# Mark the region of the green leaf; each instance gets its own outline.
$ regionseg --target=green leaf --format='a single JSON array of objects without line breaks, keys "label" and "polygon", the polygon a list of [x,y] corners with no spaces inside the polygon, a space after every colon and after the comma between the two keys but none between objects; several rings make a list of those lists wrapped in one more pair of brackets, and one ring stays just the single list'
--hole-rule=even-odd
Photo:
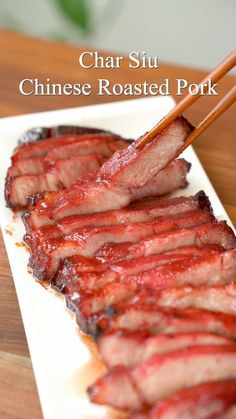
[{"label": "green leaf", "polygon": [[86,31],[89,29],[89,11],[87,5],[87,1],[85,0],[56,0],[58,4],[61,8],[65,14],[71,21],[82,29]]}]

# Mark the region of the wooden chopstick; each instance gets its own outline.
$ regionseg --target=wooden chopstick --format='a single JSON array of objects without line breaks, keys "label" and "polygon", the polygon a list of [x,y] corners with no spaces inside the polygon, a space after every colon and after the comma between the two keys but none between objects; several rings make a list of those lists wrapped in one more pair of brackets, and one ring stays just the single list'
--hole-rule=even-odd
[{"label": "wooden chopstick", "polygon": [[[136,143],[136,148],[141,149],[148,143],[158,134],[201,97],[200,93],[195,95],[189,94],[171,111],[160,121],[146,134]],[[195,90],[195,92],[197,91],[199,86],[203,86],[202,92],[205,92],[208,87],[202,85],[206,84],[208,79],[210,79],[212,83],[216,83],[218,81],[236,65],[236,49],[230,54],[213,70],[200,82]],[[228,95],[234,97],[233,92],[232,94],[231,90],[227,96],[226,102],[224,98],[222,107],[222,100],[213,110],[197,128],[195,128],[199,131],[194,130],[189,136],[193,136],[194,131],[196,136],[192,137],[192,143],[196,137],[205,129],[229,107],[235,100],[235,99],[224,109],[225,103],[228,103]],[[208,121],[209,117],[211,122],[206,125],[204,123],[204,129],[202,125],[204,121]],[[212,119],[212,112],[215,114],[217,109],[217,114],[216,118]]]}]

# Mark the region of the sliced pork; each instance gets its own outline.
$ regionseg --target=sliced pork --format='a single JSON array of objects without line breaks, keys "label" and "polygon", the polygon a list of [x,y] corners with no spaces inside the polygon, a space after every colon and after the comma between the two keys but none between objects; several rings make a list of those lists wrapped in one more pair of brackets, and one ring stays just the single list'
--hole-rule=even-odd
[{"label": "sliced pork", "polygon": [[7,174],[7,179],[18,176],[27,174],[30,175],[35,175],[40,174],[45,172],[45,162],[44,157],[34,157],[36,158],[31,158],[17,161],[15,164],[10,167],[9,168]]},{"label": "sliced pork", "polygon": [[96,153],[83,156],[74,156],[67,159],[54,161],[48,166],[46,172],[35,175],[27,175],[29,174],[8,178],[6,185],[6,199],[10,207],[18,207],[16,208],[26,207],[28,202],[28,197],[37,193],[42,193],[46,191],[57,191],[65,188],[75,181],[79,178],[89,173],[93,173],[95,174],[104,161],[103,155],[102,155]]},{"label": "sliced pork", "polygon": [[121,184],[129,185],[129,187],[137,188],[145,185],[149,179],[153,178],[156,174],[170,163],[178,151],[183,145],[188,135],[193,128],[186,119],[182,117],[178,117],[177,119],[159,134],[150,141],[141,151],[136,148],[136,142],[130,145],[129,147],[114,154],[113,157],[106,162],[98,173],[99,179],[112,180]]},{"label": "sliced pork", "polygon": [[96,251],[107,242],[120,243],[127,241],[134,243],[145,237],[167,231],[195,226],[211,221],[212,215],[201,211],[192,211],[188,213],[177,214],[170,219],[165,217],[139,223],[132,223],[128,224],[96,227],[83,227],[74,231],[69,235],[59,238],[48,240],[42,239],[40,245],[37,246],[37,253],[32,255],[30,265],[34,270],[34,274],[39,278],[44,279],[50,279],[55,273],[59,266],[60,259],[75,255],[79,255],[87,257],[93,257]]},{"label": "sliced pork", "polygon": [[[209,253],[211,254],[219,252],[222,250],[214,247],[203,247],[205,248],[187,246],[173,250],[164,254],[156,254],[125,261],[118,262],[110,266],[95,259],[90,258],[86,259],[80,256],[76,256],[65,259],[57,273],[53,278],[52,284],[55,289],[65,293],[71,293],[73,288],[78,292],[81,290],[92,291],[99,290],[107,284],[114,281],[123,281],[126,277],[135,275],[147,270],[176,261],[187,259],[194,257],[199,257]],[[67,287],[70,282],[70,288]]]},{"label": "sliced pork", "polygon": [[111,156],[117,150],[127,147],[127,141],[120,139],[113,139],[113,137],[107,136],[96,136],[93,138],[92,136],[85,140],[81,139],[75,142],[70,143],[66,145],[62,145],[51,150],[44,156],[17,160],[8,170],[7,177],[19,176],[25,174],[36,175],[47,171],[50,163],[59,160],[63,160],[77,156],[80,156],[97,153],[107,158]]},{"label": "sliced pork", "polygon": [[143,287],[154,290],[159,290],[174,286],[180,287],[190,283],[194,287],[199,287],[203,285],[207,286],[220,284],[226,284],[236,279],[236,250],[230,250],[222,253],[218,253],[210,251],[200,257],[186,258],[183,260],[177,260],[172,262],[140,273],[126,278],[124,279],[124,283],[129,285],[138,284],[138,287],[142,286]]},{"label": "sliced pork", "polygon": [[[161,292],[158,301],[161,306],[165,307],[186,308],[193,307],[200,308],[212,311],[217,311],[229,314],[233,314],[236,315],[236,283],[231,283],[233,284],[219,286],[207,287],[202,287],[194,288],[190,286],[186,287],[176,288],[171,288]],[[236,274],[235,272],[234,278],[236,278]]]},{"label": "sliced pork", "polygon": [[[127,141],[111,135],[105,134],[92,134],[64,137],[56,139],[50,138],[39,142],[22,145],[16,152],[13,157],[13,163],[7,173],[5,191],[6,200],[9,207],[25,207],[27,204],[27,196],[48,191],[57,191],[68,186],[80,178],[80,177],[89,173],[95,173],[106,159],[112,155],[114,151],[127,147]],[[36,156],[24,157],[27,150],[33,152],[33,150],[37,150]],[[44,173],[46,176],[36,176]],[[56,145],[52,149],[49,147]],[[89,155],[86,160],[85,155]]]},{"label": "sliced pork", "polygon": [[160,201],[150,202],[141,201],[138,206],[125,208],[120,210],[110,211],[86,215],[67,217],[57,222],[56,225],[45,226],[32,232],[27,222],[27,216],[23,218],[27,231],[24,239],[31,248],[33,250],[40,242],[42,238],[47,239],[55,238],[67,235],[79,228],[90,226],[96,227],[110,225],[144,222],[159,217],[170,217],[185,212],[200,210],[210,213],[212,213],[212,211],[209,200],[202,190],[194,196],[189,198],[181,197]]},{"label": "sliced pork", "polygon": [[118,365],[122,365],[130,369],[146,361],[154,355],[164,353],[191,346],[218,345],[232,345],[234,341],[221,336],[208,333],[182,333],[170,335],[162,335],[162,334],[155,336],[141,331],[133,332],[125,332],[121,330],[109,332],[98,337],[97,342],[99,353],[102,359],[109,368]]},{"label": "sliced pork", "polygon": [[[79,228],[87,226],[100,226],[122,224],[144,222],[159,217],[170,217],[185,212],[200,210],[210,213],[212,213],[211,205],[208,198],[202,190],[192,197],[179,197],[170,199],[166,199],[161,201],[157,200],[153,202],[145,201],[140,202],[138,206],[125,208],[124,209],[97,213],[86,215],[82,215],[67,217],[57,222],[57,225],[42,227],[39,231],[40,234],[48,238],[53,238],[66,235]],[[175,160],[175,166],[182,161],[180,160]]]},{"label": "sliced pork", "polygon": [[33,225],[39,227],[45,224],[49,224],[54,220],[58,220],[64,217],[75,214],[81,214],[106,211],[112,209],[119,209],[129,204],[133,200],[131,190],[143,187],[171,162],[177,151],[181,148],[191,131],[192,127],[183,117],[179,117],[167,128],[154,138],[152,142],[148,144],[141,150],[136,149],[135,142],[125,149],[115,153],[101,169],[98,173],[95,181],[88,184],[70,189],[62,194],[56,195],[45,194],[45,196],[37,201],[31,215]]},{"label": "sliced pork", "polygon": [[201,419],[212,419],[225,414],[234,415],[236,402],[236,284],[236,237],[226,222],[219,222],[214,217],[209,200],[202,191],[189,198],[182,197],[156,202],[136,202],[148,197],[157,197],[187,186],[186,176],[191,165],[183,159],[173,160],[183,146],[193,128],[184,117],[179,117],[141,149],[136,148],[136,141],[128,143],[120,137],[102,130],[79,127],[44,128],[27,132],[12,156],[12,165],[7,174],[5,191],[7,204],[16,208],[29,206],[23,217],[26,230],[25,240],[31,251],[30,265],[36,278],[49,281],[52,287],[64,294],[67,307],[73,311],[80,330],[94,337],[101,359],[108,368],[108,372],[89,387],[88,392],[91,401],[128,411],[133,419]]},{"label": "sliced pork", "polygon": [[[235,407],[232,407],[232,411],[230,407],[236,403],[236,380],[228,380],[226,381],[221,381],[201,384],[192,388],[180,391],[170,398],[160,402],[150,411],[146,415],[145,413],[141,414],[133,415],[131,419],[211,419],[215,418],[222,419],[234,419]],[[230,410],[234,414],[230,417]]]},{"label": "sliced pork", "polygon": [[198,227],[194,227],[186,229],[182,229],[181,231],[174,231],[154,236],[150,236],[141,240],[136,244],[127,243],[117,244],[106,244],[97,251],[95,255],[101,261],[109,263],[113,263],[127,258],[127,260],[156,253],[163,253],[184,246],[203,246],[211,244],[215,244],[221,246],[226,249],[232,249],[236,247],[236,238],[231,228],[227,224],[227,223],[223,221],[219,222],[206,223]]},{"label": "sliced pork", "polygon": [[[120,210],[102,212],[98,213],[69,216],[57,221],[56,225],[52,220],[51,225],[42,226],[41,229],[35,228],[34,217],[32,211],[26,211],[23,216],[23,221],[25,225],[27,233],[42,231],[42,234],[51,234],[56,237],[63,234],[67,234],[79,227],[88,225],[98,226],[120,224],[131,222],[145,221],[154,218],[154,216],[169,215],[185,211],[197,209],[202,209],[211,213],[210,203],[204,192],[200,191],[195,197],[190,197],[189,203],[187,198],[179,198],[161,203],[151,204],[151,206],[156,208],[154,213],[150,212],[145,214],[143,211],[129,208]],[[150,197],[149,185],[152,190],[155,197],[167,193],[172,192],[177,189],[186,186],[186,178],[189,168],[189,164],[183,159],[178,159],[173,162],[164,169],[145,186],[136,191],[132,190],[132,201],[136,200],[137,192],[142,195],[143,198]],[[142,208],[146,204],[142,203]]]},{"label": "sliced pork", "polygon": [[105,157],[111,157],[114,152],[120,149],[127,147],[127,141],[120,139],[116,139],[116,137],[108,136],[96,136],[86,140],[81,140],[77,142],[57,147],[48,152],[44,159],[46,163],[53,161],[70,158],[76,155],[85,155],[95,153],[101,154]]},{"label": "sliced pork", "polygon": [[199,309],[183,309],[179,310],[173,309],[164,309],[157,305],[144,304],[132,297],[130,301],[109,306],[103,311],[93,316],[84,317],[80,311],[76,310],[76,304],[73,304],[73,298],[68,303],[68,307],[75,311],[77,321],[79,326],[84,332],[96,337],[106,331],[110,330],[121,329],[126,331],[130,331],[142,330],[154,334],[164,333],[165,334],[175,333],[206,332],[213,333],[232,338],[236,338],[236,316]]},{"label": "sliced pork", "polygon": [[[162,305],[160,301],[166,301],[168,307],[168,291],[164,290],[174,286],[182,286],[185,284],[192,284],[196,287],[203,285],[231,283],[235,278],[236,274],[236,262],[235,251],[229,251],[222,254],[208,251],[207,256],[195,257],[185,257],[185,259],[176,260],[165,263],[161,263],[156,268],[128,277],[121,278],[120,281],[111,282],[97,290],[89,292],[78,287],[77,284],[67,285],[67,299],[72,301],[77,311],[80,311],[83,316],[91,316],[115,304],[125,302],[135,294],[135,299],[136,303],[144,301],[151,306]],[[232,296],[228,296],[228,303],[231,303],[228,309],[230,314],[236,314],[234,311],[233,296],[235,291],[231,290]],[[196,300],[195,307],[210,309],[211,304],[207,305],[207,292],[205,292],[205,306]],[[216,308],[221,294],[223,299],[224,297],[215,286],[215,297],[217,294],[217,301],[212,303],[212,306]],[[181,301],[174,302],[174,295],[172,299],[174,307],[182,308]],[[189,306],[186,302],[186,308],[191,307],[190,296],[189,301]],[[224,310],[226,310],[227,303],[225,300]],[[142,292],[143,289],[147,289],[146,293]],[[218,305],[218,312],[222,308]],[[196,297],[198,294],[198,287],[196,291]],[[210,291],[208,291],[209,298],[211,296]],[[184,302],[182,307],[185,308]],[[194,296],[194,289],[192,286],[193,292]],[[180,296],[182,291],[179,291]],[[177,297],[179,292],[176,292]]]},{"label": "sliced pork", "polygon": [[20,160],[46,156],[48,152],[57,148],[58,147],[63,146],[81,141],[98,139],[110,141],[114,141],[118,138],[116,135],[110,134],[101,134],[69,134],[60,136],[56,138],[46,138],[39,141],[21,144],[14,153],[12,157],[12,164]]},{"label": "sliced pork", "polygon": [[121,366],[114,367],[109,370],[107,374],[97,380],[96,383],[89,387],[88,392],[91,401],[95,403],[109,405],[118,408],[128,410],[139,410],[143,408],[147,405],[152,406],[159,400],[172,396],[177,392],[203,383],[225,380],[236,379],[236,344],[232,345],[220,345],[198,346],[190,347],[162,354],[155,355],[146,361],[130,371]]}]

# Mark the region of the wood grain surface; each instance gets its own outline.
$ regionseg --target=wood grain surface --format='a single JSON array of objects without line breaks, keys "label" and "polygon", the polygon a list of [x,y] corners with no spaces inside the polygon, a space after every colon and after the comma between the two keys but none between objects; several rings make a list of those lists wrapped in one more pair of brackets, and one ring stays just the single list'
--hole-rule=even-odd
[{"label": "wood grain surface", "polygon": [[[111,82],[128,83],[140,83],[146,80],[150,83],[159,82],[166,78],[170,78],[170,84],[174,86],[175,78],[184,78],[191,82],[199,82],[206,73],[195,69],[176,66],[160,62],[160,66],[157,70],[143,69],[130,70],[125,60],[120,69],[108,70],[95,69],[87,70],[82,69],[78,63],[79,54],[85,50],[92,50],[84,47],[79,48],[63,44],[36,39],[5,31],[0,31],[0,117],[92,104],[124,99],[122,96],[97,96],[96,93],[90,96],[61,96],[56,97],[24,96],[19,93],[18,86],[20,81],[25,78],[38,78],[42,83],[49,77],[51,82],[66,83],[90,83],[95,87],[97,78],[109,78]],[[2,378],[0,384],[0,418],[37,419],[42,417],[26,340],[11,274],[2,238],[0,238],[0,334],[1,338],[0,357],[0,374]],[[236,146],[235,123],[235,104],[214,124],[201,136],[195,145],[195,149],[213,185],[232,221],[236,224]],[[236,77],[228,76],[220,84],[218,89],[219,97],[203,97],[185,114],[195,125],[235,83]],[[1,156],[4,156],[4,138],[0,139]]]}]

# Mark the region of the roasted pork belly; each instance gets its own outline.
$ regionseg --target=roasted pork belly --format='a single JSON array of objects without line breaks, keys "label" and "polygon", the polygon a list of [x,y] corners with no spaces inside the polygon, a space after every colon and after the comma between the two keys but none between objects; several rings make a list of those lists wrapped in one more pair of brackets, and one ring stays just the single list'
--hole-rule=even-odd
[{"label": "roasted pork belly", "polygon": [[234,411],[235,415],[235,407],[232,407],[232,411],[230,407],[236,403],[236,380],[227,380],[225,381],[221,381],[201,384],[192,388],[180,391],[170,398],[157,403],[149,412],[132,415],[132,419],[211,419],[216,418],[221,419],[234,419],[236,416],[230,416],[230,412]]},{"label": "roasted pork belly", "polygon": [[218,345],[232,345],[234,341],[227,338],[209,333],[182,333],[171,335],[162,335],[162,334],[155,336],[141,331],[133,332],[125,332],[121,330],[106,333],[99,336],[96,342],[98,346],[99,353],[103,361],[109,368],[118,365],[122,365],[129,369],[134,367],[147,360],[154,355],[164,353],[191,346]]},{"label": "roasted pork belly", "polygon": [[[219,286],[207,287],[201,287],[195,288],[190,286],[186,287],[165,289],[167,290],[161,292],[158,301],[160,306],[167,307],[174,307],[179,309],[193,307],[200,308],[212,311],[217,311],[229,314],[233,314],[236,315],[236,283],[231,283],[233,284]],[[234,279],[236,278],[236,274],[235,272]]]},{"label": "roasted pork belly", "polygon": [[236,344],[232,345],[219,345],[197,346],[180,349],[163,354],[158,354],[153,356],[130,371],[121,366],[111,368],[104,376],[100,378],[87,390],[91,401],[95,403],[109,405],[117,408],[129,410],[139,410],[147,405],[152,406],[159,400],[172,396],[177,392],[203,383],[214,382],[220,380],[228,380],[236,378]]},{"label": "roasted pork belly", "polygon": [[[145,186],[150,181],[164,168],[168,165],[186,140],[192,128],[188,122],[183,117],[179,117],[167,128],[160,134],[155,137],[152,142],[148,144],[141,150],[136,149],[135,142],[125,149],[117,151],[98,172],[95,180],[88,184],[70,188],[62,194],[45,194],[43,198],[37,200],[31,214],[32,224],[36,227],[52,223],[52,220],[58,220],[69,215],[90,213],[122,208],[135,199],[135,190]],[[140,195],[140,191],[138,191],[138,198]]]},{"label": "roasted pork belly", "polygon": [[108,242],[119,243],[126,241],[134,243],[145,237],[167,231],[195,226],[208,222],[212,218],[211,214],[197,210],[192,212],[177,214],[172,216],[170,221],[169,217],[166,219],[160,217],[156,219],[144,222],[118,225],[94,227],[88,226],[75,230],[70,234],[59,238],[46,240],[42,237],[41,243],[37,245],[36,253],[31,254],[30,266],[34,269],[34,273],[38,278],[45,279],[51,279],[55,273],[59,266],[60,259],[75,255],[79,255],[87,257],[93,257],[96,251],[103,245]]},{"label": "roasted pork belly", "polygon": [[206,223],[198,227],[194,227],[186,229],[183,228],[181,231],[173,231],[154,236],[150,236],[141,240],[136,244],[127,243],[117,244],[109,243],[100,248],[95,255],[98,259],[104,262],[110,263],[110,264],[121,260],[128,259],[127,260],[156,253],[162,253],[184,246],[203,246],[211,244],[219,245],[227,249],[232,249],[236,247],[236,238],[231,228],[223,221],[217,222]]},{"label": "roasted pork belly", "polygon": [[62,160],[58,160],[50,163],[45,173],[34,175],[24,175],[8,178],[6,185],[6,191],[5,195],[9,206],[18,208],[27,206],[28,201],[28,197],[37,193],[42,193],[46,191],[57,191],[67,187],[68,186],[79,178],[89,173],[96,173],[97,171],[104,161],[103,155],[102,155],[96,153],[83,156],[74,156],[70,158]]}]

